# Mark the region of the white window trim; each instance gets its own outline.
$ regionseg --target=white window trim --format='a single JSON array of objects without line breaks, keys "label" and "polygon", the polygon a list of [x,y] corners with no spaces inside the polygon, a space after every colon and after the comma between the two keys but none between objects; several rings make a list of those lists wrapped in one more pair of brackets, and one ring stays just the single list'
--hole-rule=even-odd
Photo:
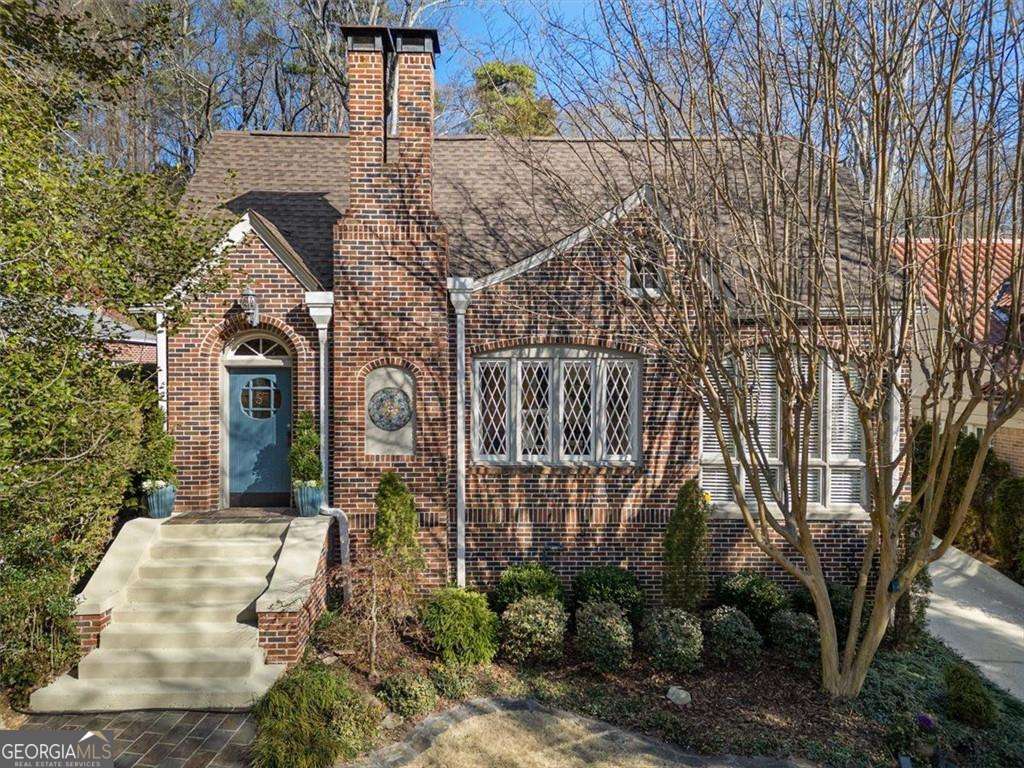
[{"label": "white window trim", "polygon": [[665,277],[663,268],[659,264],[654,264],[655,270],[658,276],[659,285],[656,287],[645,287],[640,280],[642,286],[638,287],[634,286],[632,278],[635,271],[633,256],[627,254],[624,260],[625,264],[625,272],[624,277],[625,287],[628,294],[636,298],[658,299],[662,297],[664,291],[663,284]]},{"label": "white window trim", "polygon": [[[473,460],[476,465],[523,467],[539,466],[566,467],[636,466],[641,463],[640,421],[641,417],[641,369],[639,356],[601,348],[566,346],[532,346],[515,348],[477,355],[472,363],[473,378],[471,389],[472,438]],[[548,454],[544,457],[523,457],[521,453],[519,428],[520,424],[519,391],[522,361],[549,360],[549,417]],[[567,360],[589,362],[591,370],[591,433],[592,457],[566,456],[562,451],[561,425],[563,412],[562,363]],[[481,364],[506,360],[507,377],[506,424],[508,443],[506,457],[481,454],[481,407],[479,386]],[[605,373],[607,361],[626,362],[630,367],[630,432],[631,456],[605,456],[604,451],[604,409]]]},{"label": "white window trim", "polygon": [[[819,386],[821,457],[809,457],[808,468],[820,468],[822,472],[821,497],[826,503],[808,502],[808,512],[815,515],[827,516],[851,514],[857,515],[868,514],[864,503],[831,502],[832,470],[861,469],[861,500],[867,500],[866,475],[863,471],[866,466],[866,461],[852,457],[832,459],[830,453],[832,421],[832,406],[831,387],[834,376],[841,375],[823,360],[820,369],[822,373]],[[703,427],[706,416],[701,407],[698,422],[700,461],[700,477],[699,482],[703,482],[703,471],[705,467],[725,467],[725,460],[717,444],[705,452]],[[739,514],[740,508],[736,501],[728,502],[714,502],[713,506],[717,511],[727,514]],[[741,489],[746,487],[746,472],[737,460],[733,460]],[[782,459],[769,457],[768,467],[784,470]],[[770,500],[767,505],[770,512],[779,513],[778,505]],[[781,434],[777,434],[775,444],[781,447]],[[781,413],[781,403],[777,403],[777,413]],[[777,430],[781,433],[781,427],[777,425]]]}]

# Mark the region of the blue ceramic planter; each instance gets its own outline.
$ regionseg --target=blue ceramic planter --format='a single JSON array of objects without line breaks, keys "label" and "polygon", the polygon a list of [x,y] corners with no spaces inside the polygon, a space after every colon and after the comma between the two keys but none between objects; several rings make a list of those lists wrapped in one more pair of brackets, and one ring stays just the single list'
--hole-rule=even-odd
[{"label": "blue ceramic planter", "polygon": [[303,485],[295,485],[293,489],[296,503],[300,516],[307,517],[317,516],[323,501],[323,489],[319,487],[311,487]]},{"label": "blue ceramic planter", "polygon": [[173,485],[168,485],[162,488],[152,490],[147,492],[146,497],[150,518],[168,518],[173,510],[177,488]]}]

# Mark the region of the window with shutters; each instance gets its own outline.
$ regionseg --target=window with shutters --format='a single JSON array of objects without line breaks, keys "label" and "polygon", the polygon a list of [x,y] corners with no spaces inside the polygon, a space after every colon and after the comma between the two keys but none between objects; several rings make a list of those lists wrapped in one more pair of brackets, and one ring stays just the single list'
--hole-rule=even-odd
[{"label": "window with shutters", "polygon": [[[863,507],[866,503],[863,437],[857,409],[851,398],[843,374],[823,364],[819,369],[820,389],[816,406],[810,415],[809,454],[806,478],[809,503],[814,507],[840,508]],[[757,359],[754,380],[750,386],[751,430],[766,459],[759,478],[748,477],[738,462],[734,462],[746,498],[751,504],[756,501],[755,488],[761,486],[765,501],[772,502],[772,491],[781,494],[787,478],[780,456],[779,396],[774,357],[763,355]],[[701,443],[701,483],[716,505],[729,506],[736,501],[713,423],[702,414]],[[730,455],[735,455],[727,420],[723,414],[721,425]],[[858,387],[857,380],[852,380],[852,387]]]},{"label": "window with shutters", "polygon": [[477,357],[473,364],[473,447],[475,460],[481,463],[568,465],[630,464],[637,462],[639,445],[639,359],[612,351],[581,347],[529,347],[497,352]]}]

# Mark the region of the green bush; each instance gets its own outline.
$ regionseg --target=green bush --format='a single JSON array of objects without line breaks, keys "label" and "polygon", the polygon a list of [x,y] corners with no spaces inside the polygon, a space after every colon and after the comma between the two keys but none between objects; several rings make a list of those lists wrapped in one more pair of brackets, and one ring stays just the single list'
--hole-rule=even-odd
[{"label": "green bush", "polygon": [[408,553],[417,555],[419,551],[418,534],[419,522],[414,498],[398,474],[392,471],[382,473],[375,498],[376,513],[375,526],[370,538],[371,545],[379,554],[386,555]]},{"label": "green bush", "polygon": [[175,444],[173,436],[166,431],[164,424],[164,411],[154,399],[147,404],[143,411],[143,419],[138,460],[136,466],[136,471],[143,480],[160,481],[171,483],[176,481],[177,470],[173,459]]},{"label": "green bush", "polygon": [[774,646],[784,652],[785,658],[801,669],[810,670],[817,666],[820,655],[820,639],[817,621],[810,615],[787,610],[783,610],[774,614],[769,621],[767,639]]},{"label": "green bush", "polygon": [[556,661],[562,657],[564,640],[568,616],[562,604],[550,598],[533,596],[523,598],[508,607],[501,618],[502,642],[502,653],[513,663]]},{"label": "green bush", "polygon": [[496,612],[502,614],[507,607],[525,597],[536,596],[564,602],[563,588],[557,577],[551,569],[539,563],[526,563],[512,566],[502,572],[492,595],[492,602]]},{"label": "green bush", "polygon": [[590,601],[582,604],[576,613],[577,646],[581,655],[601,671],[612,671],[623,668],[629,662],[632,650],[633,636],[632,628],[622,608],[616,603],[609,601]]},{"label": "green bush", "polygon": [[322,466],[320,458],[320,440],[312,413],[304,411],[299,414],[294,427],[292,444],[289,452],[288,459],[292,482],[319,483],[322,479]]},{"label": "green bush", "polygon": [[690,673],[700,668],[703,648],[703,636],[699,619],[695,616],[680,609],[670,608],[655,612],[646,619],[640,635],[641,646],[645,648],[654,667],[661,670],[680,673]]},{"label": "green bush", "polygon": [[997,557],[1002,567],[1015,576],[1024,577],[1024,478],[1006,479],[998,486],[995,496],[993,528],[993,538]]},{"label": "green bush", "polygon": [[474,664],[491,662],[497,650],[497,633],[498,617],[491,611],[483,594],[456,587],[446,587],[436,591],[425,606],[422,618],[424,626],[430,637],[434,648],[445,662],[451,664]]},{"label": "green bush", "polygon": [[395,675],[384,680],[378,688],[378,694],[381,700],[394,712],[403,717],[413,717],[431,711],[437,704],[437,691],[431,679],[424,675],[406,672]]},{"label": "green bush", "polygon": [[735,665],[747,670],[752,670],[759,664],[763,643],[762,638],[749,618],[739,609],[729,606],[722,606],[712,611],[705,619],[703,628],[705,647],[708,657],[718,665]]},{"label": "green bush", "polygon": [[[853,599],[853,587],[843,584],[828,582],[826,586],[832,608],[833,615],[837,631],[839,646],[843,646],[848,631]],[[817,613],[810,591],[802,585],[791,591],[789,598],[790,605],[793,611],[810,615],[816,619]]]},{"label": "green bush", "polygon": [[439,663],[433,666],[430,671],[430,679],[439,694],[447,699],[455,701],[466,698],[472,690],[473,682],[465,666]]},{"label": "green bush", "polygon": [[320,665],[301,665],[283,676],[257,703],[252,712],[257,731],[251,752],[254,768],[324,768],[333,764],[339,759],[351,759],[369,747],[377,734],[383,713],[380,707],[365,698],[343,677]]},{"label": "green bush", "polygon": [[665,566],[663,580],[665,600],[669,607],[693,610],[704,600],[707,592],[708,517],[709,509],[709,499],[695,480],[688,480],[681,488],[667,526],[664,539],[664,554]]},{"label": "green bush", "polygon": [[715,598],[718,605],[735,607],[744,613],[761,632],[765,631],[772,615],[778,611],[788,607],[788,598],[784,589],[765,575],[751,571],[742,571],[720,580],[716,585]]},{"label": "green bush", "polygon": [[625,569],[613,566],[598,566],[585,569],[575,578],[573,585],[573,595],[576,607],[589,602],[612,602],[620,607],[633,626],[638,626],[642,619],[644,607],[644,598],[634,575]]},{"label": "green bush", "polygon": [[944,680],[946,688],[946,707],[950,716],[959,721],[977,728],[988,728],[994,725],[998,718],[998,709],[992,696],[977,672],[965,664],[950,664],[944,671]]}]

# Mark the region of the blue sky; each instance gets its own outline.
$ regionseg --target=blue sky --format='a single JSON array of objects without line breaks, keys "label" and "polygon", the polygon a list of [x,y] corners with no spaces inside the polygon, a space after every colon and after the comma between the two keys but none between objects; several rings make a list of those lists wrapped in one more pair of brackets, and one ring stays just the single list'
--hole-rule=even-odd
[{"label": "blue sky", "polygon": [[529,30],[539,23],[538,7],[558,14],[569,22],[585,23],[587,14],[593,11],[594,3],[589,0],[479,0],[456,0],[456,5],[443,11],[443,17],[426,18],[424,23],[440,25],[442,53],[437,63],[437,79],[440,84],[447,84],[465,77],[469,70],[483,57],[499,56],[503,58],[524,60],[529,63]]}]

